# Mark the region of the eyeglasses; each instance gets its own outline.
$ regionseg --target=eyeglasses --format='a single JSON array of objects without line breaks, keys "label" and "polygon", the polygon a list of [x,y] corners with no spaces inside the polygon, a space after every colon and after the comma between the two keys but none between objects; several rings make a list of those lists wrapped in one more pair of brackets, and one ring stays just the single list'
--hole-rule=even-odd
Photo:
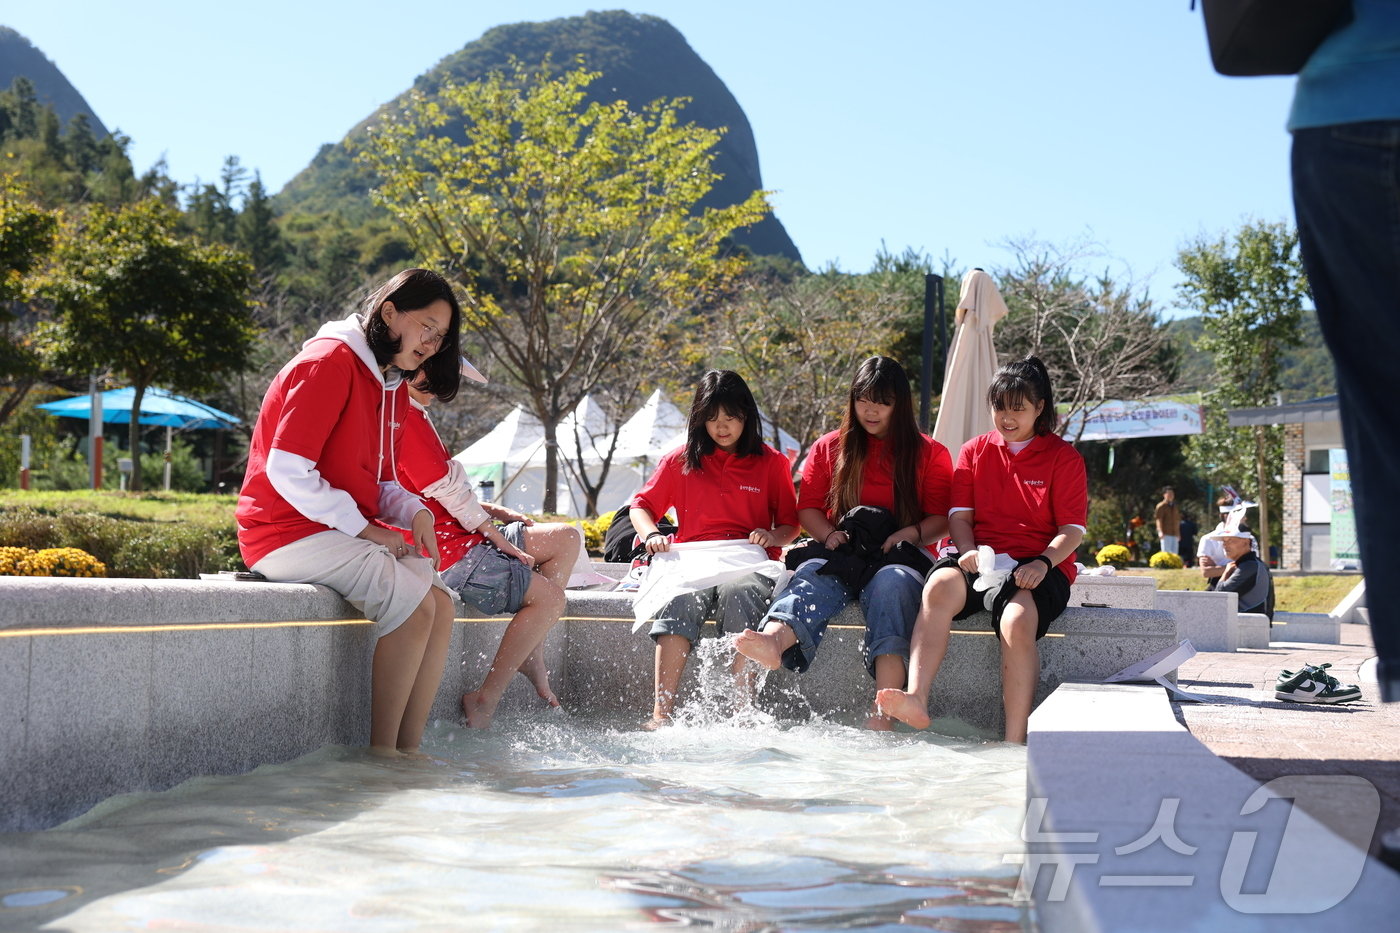
[{"label": "eyeglasses", "polygon": [[423,345],[440,347],[446,336],[446,332],[439,330],[436,326],[429,324],[423,324],[420,340]]}]

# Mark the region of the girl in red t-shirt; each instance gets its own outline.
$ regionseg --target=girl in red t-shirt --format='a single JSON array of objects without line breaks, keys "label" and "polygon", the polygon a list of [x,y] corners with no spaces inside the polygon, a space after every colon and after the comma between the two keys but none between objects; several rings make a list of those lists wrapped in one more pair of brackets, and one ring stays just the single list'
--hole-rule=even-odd
[{"label": "girl in red t-shirt", "polygon": [[[1075,573],[1074,554],[1084,534],[1087,517],[1087,486],[1083,458],[1054,432],[1057,420],[1049,374],[1041,360],[1029,357],[1000,368],[987,392],[995,430],[964,443],[955,468],[949,522],[952,539],[960,554],[938,562],[926,581],[912,643],[908,690],[881,689],[876,700],[882,711],[919,729],[929,726],[928,700],[931,683],[946,652],[952,621],[989,608],[999,638],[1007,741],[1024,743],[1039,669],[1037,641],[1066,607]],[[1016,568],[1000,584],[980,593],[972,586],[978,575],[978,547],[984,545],[1015,560]]]},{"label": "girl in red t-shirt", "polygon": [[[404,415],[397,468],[402,485],[423,498],[433,514],[436,537],[441,554],[440,572],[444,581],[465,603],[488,615],[511,615],[492,663],[480,687],[463,695],[461,705],[469,727],[489,727],[496,708],[516,670],[526,675],[540,697],[556,708],[560,705],[551,688],[540,645],[566,606],[565,588],[584,544],[577,528],[562,523],[538,524],[518,512],[479,501],[461,465],[452,459],[425,411],[435,400],[422,379],[408,386],[413,405]],[[496,519],[508,522],[504,528],[497,528]]]},{"label": "girl in red t-shirt", "polygon": [[[797,536],[797,510],[789,462],[761,440],[761,415],[744,379],[732,371],[709,371],[700,380],[690,412],[686,445],[665,455],[643,488],[634,496],[629,514],[636,533],[651,555],[672,551],[672,538],[657,528],[657,519],[675,507],[677,531],[673,542],[746,542],[768,549],[770,559]],[[772,593],[773,579],[757,572],[674,597],[653,615],[649,632],[655,643],[655,695],[653,715],[643,728],[654,729],[670,721],[686,659],[705,619],[713,615],[720,632],[745,626],[762,614]],[[655,562],[647,573],[658,572]]]},{"label": "girl in red t-shirt", "polygon": [[[436,396],[450,400],[458,389],[460,308],[450,285],[436,272],[412,268],[397,275],[371,295],[362,313],[324,326],[274,378],[264,398],[251,439],[247,470],[236,511],[240,549],[247,566],[273,581],[323,584],[338,592],[375,624],[376,642],[371,666],[370,751],[389,757],[416,753],[444,668],[454,614],[451,597],[434,570],[438,559],[431,512],[393,477],[395,406],[408,407],[404,374],[425,373]],[[386,525],[413,530],[409,541]]]},{"label": "girl in red t-shirt", "polygon": [[[899,363],[883,356],[863,360],[852,383],[841,427],[816,441],[804,462],[798,508],[802,527],[817,541],[833,551],[850,540],[846,532],[837,530],[836,523],[855,506],[875,506],[891,511],[899,528],[882,545],[886,554],[902,542],[919,547],[935,542],[946,534],[951,464],[945,447],[918,431],[908,377]],[[867,623],[863,654],[877,688],[905,685],[905,661],[924,577],[912,567],[892,564],[880,568],[858,594],[839,577],[820,573],[827,560],[817,558],[805,561],[762,619],[736,639],[736,650],[771,671],[781,664],[802,673],[810,665],[831,618],[859,596]],[[886,731],[892,723],[872,707],[866,727]]]}]

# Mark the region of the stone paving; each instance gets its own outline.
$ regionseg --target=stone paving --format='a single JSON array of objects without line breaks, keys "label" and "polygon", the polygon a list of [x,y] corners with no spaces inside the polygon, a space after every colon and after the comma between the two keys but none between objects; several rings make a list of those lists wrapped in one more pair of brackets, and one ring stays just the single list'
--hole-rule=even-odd
[{"label": "stone paving", "polygon": [[[1180,666],[1177,679],[1182,689],[1211,698],[1203,703],[1172,701],[1177,718],[1211,751],[1262,783],[1284,775],[1355,774],[1373,783],[1381,797],[1380,824],[1370,846],[1371,855],[1378,852],[1382,834],[1400,828],[1400,703],[1381,704],[1374,678],[1374,650],[1367,625],[1342,624],[1340,644],[1275,643],[1264,649],[1243,649],[1233,652],[1200,652]],[[1342,682],[1361,686],[1362,699],[1339,705],[1301,704],[1275,700],[1272,687],[1280,670],[1328,662],[1332,665],[1330,672]],[[1330,822],[1326,807],[1299,801],[1309,813],[1325,824]]]}]

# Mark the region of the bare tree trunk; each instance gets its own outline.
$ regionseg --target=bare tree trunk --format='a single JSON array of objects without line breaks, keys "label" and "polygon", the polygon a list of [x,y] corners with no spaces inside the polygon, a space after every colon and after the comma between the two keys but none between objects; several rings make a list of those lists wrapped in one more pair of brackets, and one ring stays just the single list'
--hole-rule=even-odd
[{"label": "bare tree trunk", "polygon": [[556,491],[559,472],[558,457],[558,447],[556,433],[558,422],[557,416],[544,419],[545,469],[545,489],[541,508],[543,513],[550,515],[557,514],[557,498]]},{"label": "bare tree trunk", "polygon": [[129,436],[129,445],[132,463],[132,469],[128,489],[133,492],[138,492],[142,491],[141,474],[140,440],[141,428],[139,421],[141,405],[146,387],[139,383],[134,386],[133,406],[130,413]]}]

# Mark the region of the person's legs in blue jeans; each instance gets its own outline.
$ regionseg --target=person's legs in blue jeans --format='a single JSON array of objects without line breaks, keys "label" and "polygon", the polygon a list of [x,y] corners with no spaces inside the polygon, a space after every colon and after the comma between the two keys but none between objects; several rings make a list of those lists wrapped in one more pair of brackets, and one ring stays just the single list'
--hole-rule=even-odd
[{"label": "person's legs in blue jeans", "polygon": [[1379,121],[1300,130],[1294,133],[1292,164],[1294,199],[1303,258],[1324,336],[1335,361],[1343,436],[1348,456],[1357,533],[1366,580],[1382,701],[1400,701],[1400,576],[1390,572],[1400,555],[1395,489],[1386,489],[1386,478],[1400,460],[1400,410],[1395,391],[1395,356],[1400,347],[1400,121]]},{"label": "person's legs in blue jeans", "polygon": [[[910,639],[920,606],[923,586],[923,576],[909,567],[892,565],[881,568],[861,592],[860,600],[865,620],[865,631],[862,652],[868,672],[874,677],[876,690],[887,688],[903,689],[906,684]],[[892,720],[880,712],[872,700],[871,712],[866,721],[866,728],[886,732],[892,728]]]},{"label": "person's legs in blue jeans", "polygon": [[853,598],[850,589],[839,578],[817,573],[827,562],[823,559],[813,559],[801,564],[785,589],[774,601],[764,616],[736,638],[735,647],[740,654],[771,670],[782,664],[800,673],[810,666],[830,619],[840,612]]}]

